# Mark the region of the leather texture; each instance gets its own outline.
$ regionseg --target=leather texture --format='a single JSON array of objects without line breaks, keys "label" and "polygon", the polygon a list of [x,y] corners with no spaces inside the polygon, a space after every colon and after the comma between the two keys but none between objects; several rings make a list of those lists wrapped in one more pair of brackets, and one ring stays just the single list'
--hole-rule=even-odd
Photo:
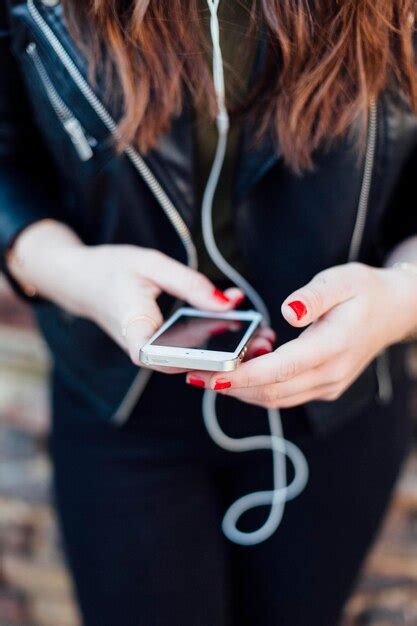
[{"label": "leather texture", "polygon": [[[158,249],[186,263],[184,246],[147,185],[126,157],[115,153],[110,133],[67,72],[29,10],[26,0],[0,0],[0,228],[1,256],[20,231],[29,224],[44,217],[54,217],[72,226],[87,244],[126,243]],[[280,312],[281,301],[294,289],[304,284],[322,269],[346,262],[358,207],[364,159],[352,137],[336,142],[329,151],[316,154],[314,171],[298,177],[283,164],[277,144],[269,137],[257,148],[252,144],[253,130],[248,125],[244,128],[234,186],[233,220],[248,279],[265,299],[281,343],[296,337],[296,331],[283,322]],[[359,260],[380,266],[391,247],[403,238],[417,233],[417,215],[414,198],[417,132],[417,120],[397,98],[385,93],[378,104],[378,132],[367,220]],[[54,364],[104,419],[110,419],[137,371],[123,352],[96,326],[87,320],[70,319],[51,303],[39,302],[34,305],[43,332],[54,357]],[[143,158],[193,233],[198,223],[200,210],[195,201],[194,140],[191,108],[187,104],[157,146]],[[336,426],[374,402],[377,383],[373,364],[342,398],[334,403],[313,403],[306,408],[312,423],[320,433]],[[92,141],[93,157],[82,162],[53,107],[26,49],[33,42],[55,89]],[[35,0],[35,6],[85,78],[86,62],[67,30],[61,5],[49,6]],[[165,296],[161,305],[167,312],[173,301]],[[402,374],[402,365],[393,367],[394,379]],[[99,98],[105,102],[105,95],[99,86],[94,88]],[[106,104],[117,121],[118,111]]]}]

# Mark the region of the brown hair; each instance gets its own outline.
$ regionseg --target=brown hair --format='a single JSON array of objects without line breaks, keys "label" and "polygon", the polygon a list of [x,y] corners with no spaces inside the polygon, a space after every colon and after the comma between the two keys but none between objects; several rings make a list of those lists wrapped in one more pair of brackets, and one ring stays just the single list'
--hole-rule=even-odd
[{"label": "brown hair", "polygon": [[[274,129],[287,164],[297,172],[310,167],[315,149],[343,135],[359,116],[366,115],[370,103],[387,87],[401,91],[412,110],[417,110],[417,78],[413,47],[415,0],[257,0],[253,0],[252,22],[261,15],[266,31],[266,56],[263,70],[240,113],[256,117],[259,138],[270,128]],[[183,106],[184,86],[196,102],[206,101],[211,116],[216,112],[210,69],[205,59],[199,0],[63,0],[68,20],[79,42],[88,52],[93,74],[104,69],[109,94],[117,92],[116,81],[121,84],[122,108],[119,149],[133,141],[144,153],[151,148]]]}]

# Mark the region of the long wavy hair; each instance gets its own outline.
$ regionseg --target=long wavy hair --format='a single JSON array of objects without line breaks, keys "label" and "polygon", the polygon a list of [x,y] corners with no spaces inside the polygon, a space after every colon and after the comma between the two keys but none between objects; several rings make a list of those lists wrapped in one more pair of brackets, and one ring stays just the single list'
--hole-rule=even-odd
[{"label": "long wavy hair", "polygon": [[[255,29],[257,21],[262,22],[266,45],[265,63],[244,104],[235,114],[251,116],[256,120],[257,138],[272,130],[278,140],[286,163],[296,172],[312,167],[314,151],[345,134],[359,116],[366,116],[370,104],[386,88],[400,93],[412,110],[417,111],[417,79],[413,43],[416,0],[253,0],[249,29]],[[148,151],[168,128],[173,117],[181,111],[186,93],[197,103],[206,103],[209,115],[215,116],[215,105],[212,79],[206,53],[208,44],[201,23],[201,3],[197,0],[64,0],[64,6],[71,29],[90,59],[92,76],[105,77],[108,94],[120,93],[122,108],[119,149],[132,142],[143,152]]]}]

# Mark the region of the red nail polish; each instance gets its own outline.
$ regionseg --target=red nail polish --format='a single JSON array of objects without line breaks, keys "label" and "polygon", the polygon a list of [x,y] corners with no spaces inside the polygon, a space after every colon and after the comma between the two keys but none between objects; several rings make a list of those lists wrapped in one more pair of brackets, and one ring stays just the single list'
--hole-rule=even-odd
[{"label": "red nail polish", "polygon": [[234,302],[235,306],[238,306],[243,303],[243,302],[246,298],[247,297],[243,294],[236,298]]},{"label": "red nail polish", "polygon": [[192,376],[187,377],[186,382],[191,385],[194,386],[202,388],[206,387],[205,386],[205,381],[197,376],[190,375]]},{"label": "red nail polish", "polygon": [[217,380],[214,386],[214,390],[221,390],[226,389],[231,387],[231,382],[227,380],[222,379],[218,379],[220,380]]},{"label": "red nail polish", "polygon": [[253,353],[253,357],[257,357],[272,353],[271,352],[271,350],[269,350],[266,348],[259,348]]},{"label": "red nail polish", "polygon": [[224,292],[217,288],[213,290],[212,295],[214,298],[223,304],[230,303],[230,299]]},{"label": "red nail polish", "polygon": [[298,320],[301,320],[307,313],[307,308],[303,302],[297,300],[289,303],[288,304],[296,314]]}]

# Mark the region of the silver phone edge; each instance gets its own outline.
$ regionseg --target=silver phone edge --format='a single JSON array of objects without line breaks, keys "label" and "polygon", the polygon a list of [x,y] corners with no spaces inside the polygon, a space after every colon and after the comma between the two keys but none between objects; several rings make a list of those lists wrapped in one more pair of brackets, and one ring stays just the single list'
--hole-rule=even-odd
[{"label": "silver phone edge", "polygon": [[[235,370],[240,361],[243,350],[241,352],[237,357],[223,361],[208,361],[205,359],[194,359],[179,357],[168,357],[158,356],[156,360],[142,349],[140,349],[139,358],[144,365],[148,365],[161,367],[182,368],[189,370],[200,370],[218,372],[230,372]],[[169,359],[169,363],[161,363],[161,359],[165,358]]]}]

